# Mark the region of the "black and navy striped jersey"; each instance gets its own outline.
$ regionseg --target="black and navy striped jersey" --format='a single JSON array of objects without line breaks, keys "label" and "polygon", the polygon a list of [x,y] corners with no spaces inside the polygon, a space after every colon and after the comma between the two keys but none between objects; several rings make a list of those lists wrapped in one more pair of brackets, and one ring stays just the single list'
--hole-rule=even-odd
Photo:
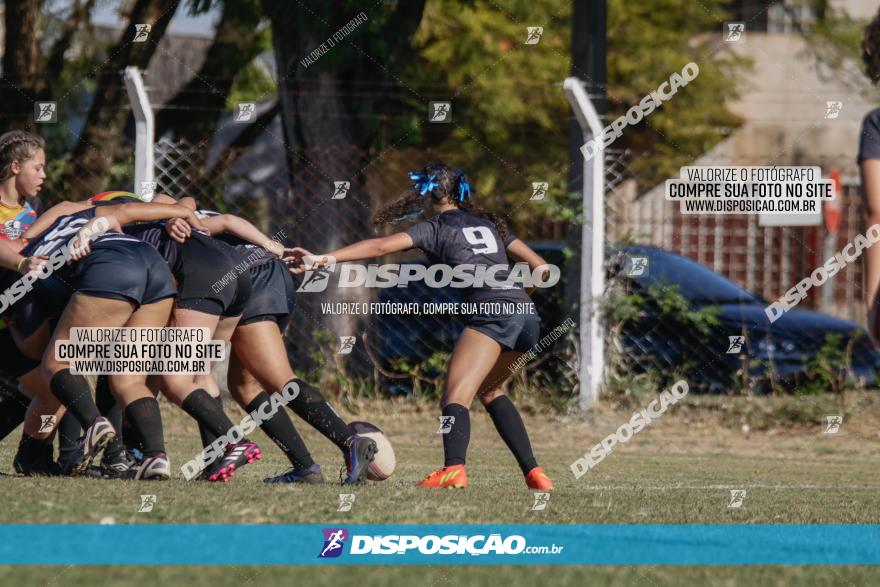
[{"label": "black and navy striped jersey", "polygon": [[[58,217],[51,226],[39,235],[30,239],[22,251],[24,256],[50,256],[69,242],[83,226],[96,216],[97,209],[93,207],[69,215]],[[92,237],[92,242],[102,242],[116,240],[135,241],[136,239],[116,231],[108,231],[102,234],[98,234]]]}]

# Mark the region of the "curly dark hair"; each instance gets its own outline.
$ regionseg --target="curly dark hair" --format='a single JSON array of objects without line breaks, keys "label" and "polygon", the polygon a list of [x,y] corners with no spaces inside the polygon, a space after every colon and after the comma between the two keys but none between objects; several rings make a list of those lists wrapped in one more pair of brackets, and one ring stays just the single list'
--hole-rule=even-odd
[{"label": "curly dark hair", "polygon": [[436,162],[427,165],[422,171],[437,184],[429,194],[422,195],[414,188],[409,188],[402,196],[380,209],[373,218],[373,222],[378,230],[401,221],[414,218],[424,212],[426,201],[425,197],[429,195],[434,203],[438,203],[447,198],[449,202],[455,205],[462,210],[483,216],[493,222],[502,240],[507,239],[508,231],[506,221],[498,215],[475,205],[469,197],[461,201],[457,198],[462,180],[466,180],[464,173],[459,169],[450,167],[442,162]]},{"label": "curly dark hair", "polygon": [[868,25],[865,27],[864,36],[861,46],[862,52],[862,58],[865,68],[865,72],[873,84],[880,82],[880,10]]}]

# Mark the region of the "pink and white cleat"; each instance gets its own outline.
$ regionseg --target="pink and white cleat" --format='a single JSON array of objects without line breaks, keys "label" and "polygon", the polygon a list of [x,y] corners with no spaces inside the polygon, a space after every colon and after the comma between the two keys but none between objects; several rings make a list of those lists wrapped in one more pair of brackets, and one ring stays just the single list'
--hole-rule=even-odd
[{"label": "pink and white cleat", "polygon": [[232,479],[237,469],[261,459],[261,450],[254,442],[241,442],[228,447],[217,469],[208,476],[207,480],[213,482],[227,482]]}]

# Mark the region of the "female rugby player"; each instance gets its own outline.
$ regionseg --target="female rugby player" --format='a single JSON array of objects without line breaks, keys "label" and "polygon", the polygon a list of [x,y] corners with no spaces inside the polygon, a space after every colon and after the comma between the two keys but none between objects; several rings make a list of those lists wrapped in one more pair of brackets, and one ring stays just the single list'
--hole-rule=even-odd
[{"label": "female rugby player", "polygon": [[[164,222],[151,222],[125,226],[124,232],[154,246],[169,266],[178,286],[170,326],[192,328],[208,328],[211,340],[228,341],[251,291],[248,273],[237,274],[234,270],[237,262],[232,248],[198,231],[191,231],[188,223],[169,229]],[[161,374],[158,379],[163,393],[197,421],[203,442],[208,444],[218,437],[226,435],[234,425],[207,389],[218,389],[211,375],[200,376],[190,373]],[[210,481],[227,481],[233,476],[236,469],[260,459],[260,450],[255,443],[245,440],[226,446],[224,454],[203,477]],[[99,206],[113,206],[125,203],[138,204],[142,200],[133,194],[114,192],[92,197],[92,203]],[[220,281],[226,276],[231,276],[227,281]]]},{"label": "female rugby player", "polygon": [[[342,451],[346,469],[342,484],[362,483],[377,449],[373,440],[353,433],[317,389],[296,376],[289,362],[282,334],[295,304],[293,280],[278,257],[284,253],[284,247],[238,216],[207,211],[198,211],[210,234],[234,247],[239,253],[241,261],[239,267],[248,267],[253,287],[241,318],[232,336],[233,353],[230,357],[228,376],[229,389],[239,405],[250,413],[269,400],[269,393],[280,393],[289,386],[295,386],[298,395],[286,405],[294,412],[319,431]],[[321,483],[325,481],[319,465],[314,462],[300,435],[284,412],[279,412],[271,419],[263,422],[261,428],[285,454],[293,468],[284,474],[266,479],[266,483]],[[195,200],[183,198],[181,204],[195,207]]]},{"label": "female rugby player", "polygon": [[[479,396],[497,429],[516,459],[530,489],[551,490],[553,484],[536,462],[524,424],[517,410],[502,388],[502,384],[511,374],[511,366],[539,340],[539,319],[528,296],[519,284],[501,288],[482,286],[463,289],[464,302],[476,304],[494,302],[513,304],[517,311],[503,314],[477,314],[464,317],[465,327],[456,343],[450,362],[441,407],[443,416],[454,418],[450,433],[443,435],[445,465],[427,476],[418,486],[463,488],[467,486],[465,459],[470,437],[469,408],[475,396]],[[313,255],[300,248],[291,249],[290,262],[300,264],[292,271],[297,272],[327,264],[332,256],[335,262],[357,261],[414,248],[422,248],[431,262],[450,265],[503,266],[494,276],[501,283],[509,276],[507,252],[516,260],[525,261],[533,269],[546,266],[545,261],[521,241],[508,232],[505,222],[495,215],[474,207],[470,200],[471,190],[464,174],[441,163],[434,163],[410,175],[414,182],[412,190],[377,213],[374,222],[381,227],[424,214],[429,209],[437,214],[403,231],[381,238],[368,239],[322,255]]]},{"label": "female rugby player", "polygon": [[[84,203],[64,202],[43,214],[24,235],[30,240],[22,252],[28,256],[56,258],[74,236],[70,257],[73,263],[53,265],[53,275],[37,281],[32,292],[13,307],[17,327],[22,328],[24,337],[22,350],[45,348],[42,363],[42,373],[52,393],[36,397],[30,408],[38,414],[55,413],[59,401],[74,415],[86,431],[81,458],[70,466],[70,474],[80,474],[86,471],[93,460],[117,435],[109,420],[100,415],[85,378],[71,373],[69,365],[55,356],[55,340],[69,340],[70,329],[77,327],[161,327],[167,323],[175,290],[168,267],[152,247],[122,232],[122,226],[135,222],[146,222],[170,218],[185,218],[195,227],[202,226],[190,210],[175,204],[122,204],[118,206],[94,207]],[[146,384],[146,375],[110,375],[112,389],[118,402],[143,441],[145,460],[127,475],[135,479],[166,479],[170,477],[170,465],[166,453],[158,404]],[[44,333],[47,319],[60,315],[59,323],[46,344]],[[40,433],[32,418],[25,421],[25,432],[34,438]],[[88,237],[103,226],[110,230]]]}]

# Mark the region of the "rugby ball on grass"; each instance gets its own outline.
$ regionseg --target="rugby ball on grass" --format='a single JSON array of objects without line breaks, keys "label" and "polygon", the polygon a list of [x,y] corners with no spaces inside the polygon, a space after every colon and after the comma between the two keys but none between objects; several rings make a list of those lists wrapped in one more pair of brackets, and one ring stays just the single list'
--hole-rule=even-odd
[{"label": "rugby ball on grass", "polygon": [[357,421],[349,424],[350,429],[356,434],[370,438],[375,441],[378,451],[373,461],[370,465],[367,475],[368,480],[381,481],[390,477],[394,472],[396,465],[396,458],[391,444],[386,435],[376,426],[370,423],[361,421]]}]

